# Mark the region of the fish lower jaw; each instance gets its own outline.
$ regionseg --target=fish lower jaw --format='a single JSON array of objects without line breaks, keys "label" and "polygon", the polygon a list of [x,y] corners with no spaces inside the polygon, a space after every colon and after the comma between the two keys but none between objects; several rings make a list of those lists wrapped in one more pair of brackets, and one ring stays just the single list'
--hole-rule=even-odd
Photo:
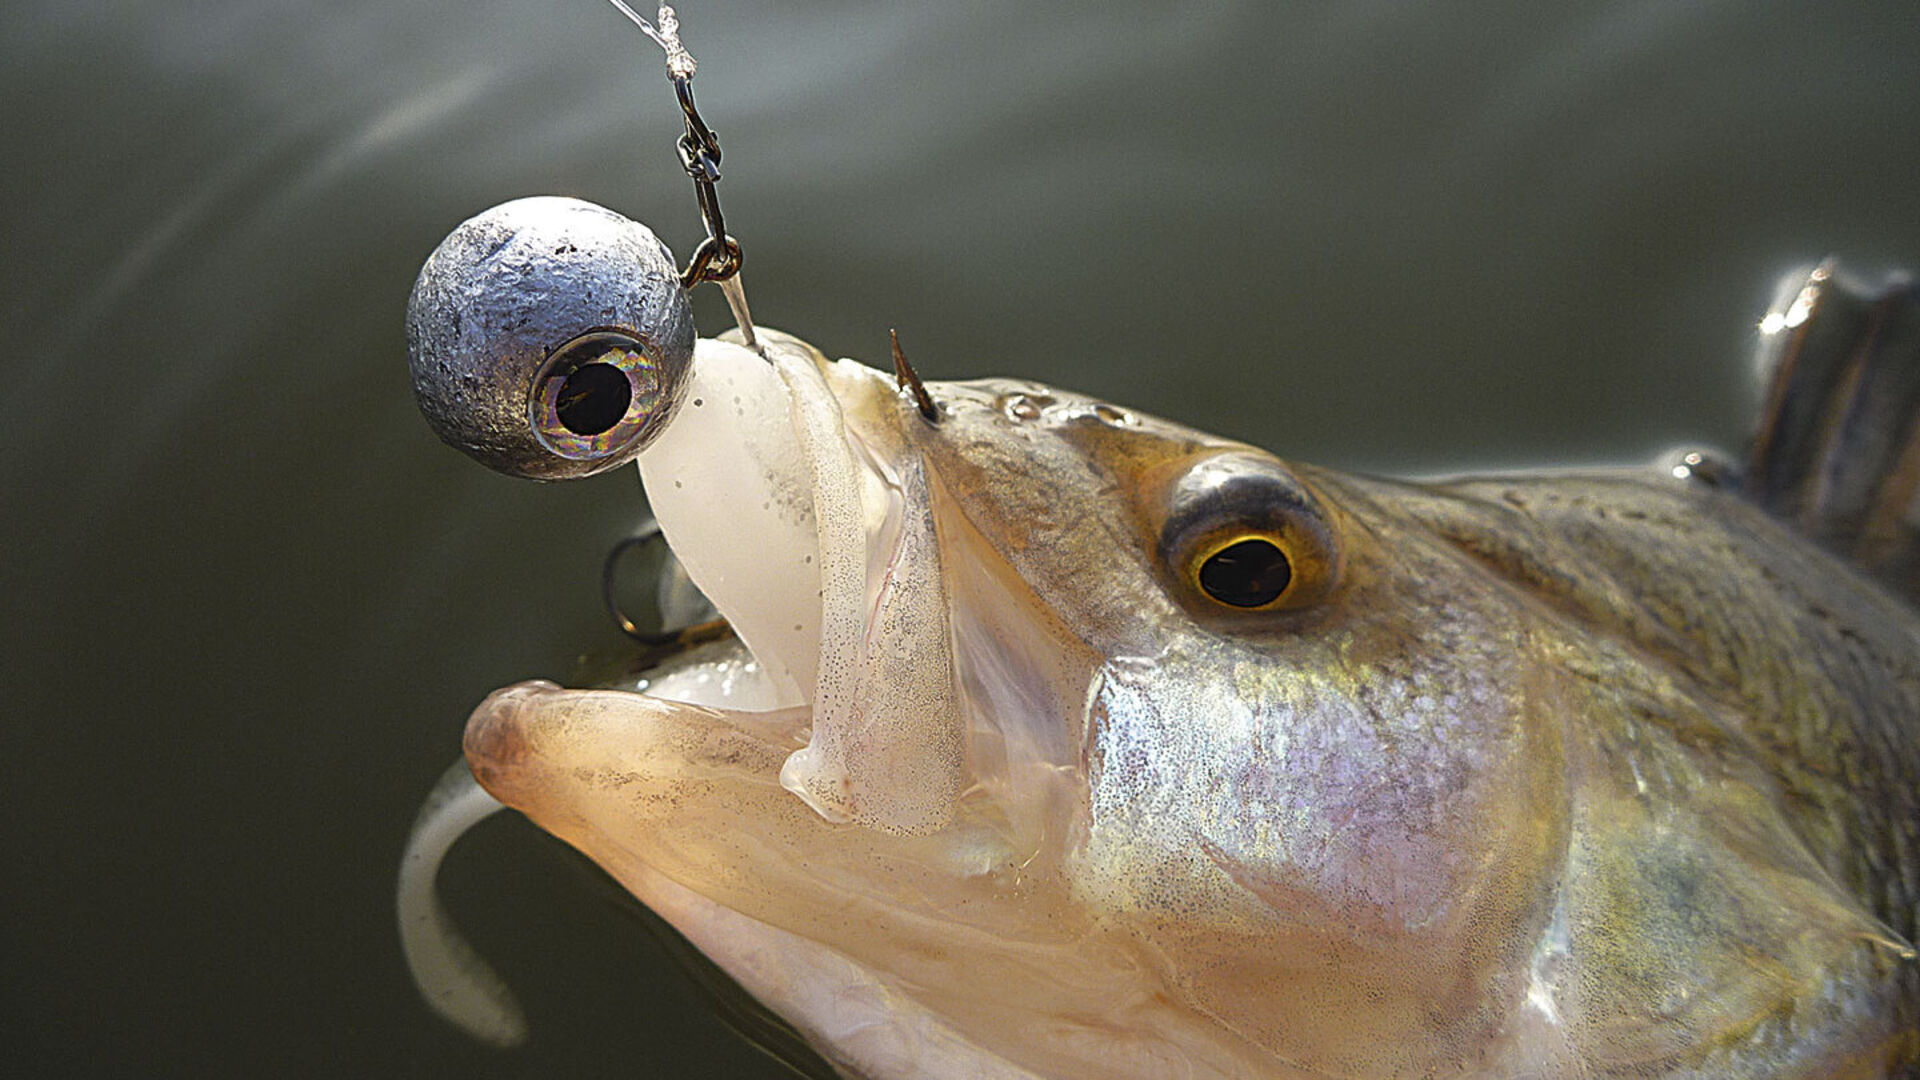
[{"label": "fish lower jaw", "polygon": [[[824,1058],[846,1076],[863,1080],[1053,1080],[1060,1077],[1117,1080],[1184,1075],[1194,1080],[1325,1080],[1321,1075],[1276,1064],[1197,1014],[1175,1004],[1133,959],[1103,945],[1040,948],[1002,963],[932,950],[900,949],[911,961],[889,971],[863,963],[849,952],[730,909],[637,862],[630,867],[609,867],[620,881],[755,998],[783,1018]],[[962,939],[949,943],[955,953],[969,944]],[[961,969],[972,977],[955,982]]]},{"label": "fish lower jaw", "polygon": [[[1171,1003],[1159,974],[1136,953],[1080,916],[1040,865],[1018,866],[986,815],[992,808],[977,792],[948,826],[933,835],[907,836],[825,821],[777,782],[782,765],[804,741],[805,713],[733,714],[630,692],[573,690],[532,682],[498,691],[470,719],[465,742],[470,769],[487,790],[596,862],[853,1077],[1155,1077],[1220,1054],[1197,1016]],[[1188,1071],[1195,1076],[1256,1075],[1217,1064]]]},{"label": "fish lower jaw", "polygon": [[792,1024],[808,1043],[848,1076],[869,1077],[981,1078],[985,1080],[1042,1080],[1039,1075],[1016,1066],[978,1046],[906,992],[898,983],[858,964],[838,950],[725,907],[639,861],[614,871],[625,887],[669,923],[751,995]]}]

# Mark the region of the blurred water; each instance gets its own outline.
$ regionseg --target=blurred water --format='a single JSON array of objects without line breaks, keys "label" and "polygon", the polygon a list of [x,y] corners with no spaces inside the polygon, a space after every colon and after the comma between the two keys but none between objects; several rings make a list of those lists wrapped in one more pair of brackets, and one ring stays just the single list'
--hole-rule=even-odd
[{"label": "blurred water", "polygon": [[[2,900],[10,1063],[33,1074],[779,1075],[725,1030],[600,882],[528,825],[500,818],[463,843],[445,877],[450,906],[527,1001],[536,1042],[512,1055],[473,1046],[429,1016],[407,983],[390,923],[391,876],[416,802],[455,753],[463,715],[489,688],[530,675],[564,676],[578,653],[614,642],[595,595],[598,559],[639,505],[630,474],[550,488],[496,478],[438,445],[414,412],[403,367],[400,314],[417,265],[452,224],[492,203],[539,191],[589,197],[652,224],[685,255],[699,232],[671,144],[680,122],[651,46],[595,0],[297,4],[275,0],[69,4],[24,0],[0,10],[0,189],[7,423],[0,430],[6,560],[5,856],[16,882]],[[1920,24],[1909,3],[1373,3],[1339,4],[695,3],[681,6],[703,110],[725,140],[727,221],[746,246],[755,315],[839,353],[878,358],[893,325],[928,378],[1014,373],[1101,394],[1306,459],[1374,470],[1638,458],[1681,440],[1738,445],[1751,407],[1745,354],[1775,275],[1831,252],[1867,269],[1920,260]],[[727,324],[717,293],[698,308],[709,331]]]}]

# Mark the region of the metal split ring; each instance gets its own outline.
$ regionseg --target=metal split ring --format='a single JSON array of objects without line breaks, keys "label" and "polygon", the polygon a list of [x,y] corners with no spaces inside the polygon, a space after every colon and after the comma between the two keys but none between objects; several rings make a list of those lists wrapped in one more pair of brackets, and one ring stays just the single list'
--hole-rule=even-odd
[{"label": "metal split ring", "polygon": [[692,95],[691,75],[670,77],[686,119],[686,133],[678,139],[676,144],[683,167],[693,181],[707,236],[696,249],[681,276],[682,287],[690,289],[702,281],[722,282],[738,274],[743,264],[743,257],[739,243],[727,233],[715,185],[721,177],[720,166],[722,155],[717,135],[699,115]]},{"label": "metal split ring", "polygon": [[682,287],[689,289],[703,281],[723,281],[739,273],[743,263],[743,255],[739,244],[733,237],[723,235],[719,238],[711,236],[705,239],[697,246],[681,276]]}]

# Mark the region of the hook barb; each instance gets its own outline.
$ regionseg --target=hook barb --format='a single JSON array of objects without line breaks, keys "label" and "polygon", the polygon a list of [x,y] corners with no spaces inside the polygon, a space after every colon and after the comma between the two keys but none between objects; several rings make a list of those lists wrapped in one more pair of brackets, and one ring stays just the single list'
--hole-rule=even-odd
[{"label": "hook barb", "polygon": [[905,357],[900,345],[896,329],[890,328],[889,332],[892,355],[898,387],[911,394],[922,417],[929,422],[937,422],[939,415],[938,408],[923,383]]}]

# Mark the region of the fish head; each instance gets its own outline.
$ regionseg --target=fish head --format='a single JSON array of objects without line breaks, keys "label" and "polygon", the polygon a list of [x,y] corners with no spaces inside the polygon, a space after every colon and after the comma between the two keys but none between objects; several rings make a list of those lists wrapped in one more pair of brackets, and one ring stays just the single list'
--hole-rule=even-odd
[{"label": "fish head", "polygon": [[[1255,1056],[1333,1075],[1368,1075],[1511,1053],[1522,1036],[1508,1005],[1526,995],[1530,954],[1551,914],[1567,827],[1556,692],[1528,608],[1452,544],[1421,530],[1384,489],[1072,393],[1021,383],[983,382],[942,388],[942,428],[925,441],[939,518],[956,541],[954,581],[989,567],[1001,590],[968,583],[954,590],[961,667],[1001,672],[1010,691],[974,693],[984,722],[1070,784],[1045,827],[1061,836],[1053,867],[1081,918],[1144,949],[1161,991],[1259,1049]],[[1057,686],[1040,709],[1023,706],[1040,686]]]},{"label": "fish head", "polygon": [[[933,420],[887,374],[763,333],[791,368],[814,371],[835,441],[809,448],[798,396],[762,417],[724,382],[690,392],[694,408],[732,407],[734,423],[786,422],[803,437],[747,458],[769,493],[707,477],[720,446],[641,466],[668,538],[751,647],[642,692],[524,684],[498,692],[474,713],[465,742],[471,770],[490,792],[592,857],[853,1075],[1163,1075],[1167,1069],[1271,1074],[1276,1062],[1338,1074],[1458,1055],[1461,1043],[1514,1038],[1507,1013],[1550,908],[1565,820],[1551,694],[1533,694],[1525,610],[1347,479],[1080,395],[1008,380],[932,384]],[[853,462],[834,503],[832,465],[807,454]],[[836,614],[833,591],[858,580]]]}]

